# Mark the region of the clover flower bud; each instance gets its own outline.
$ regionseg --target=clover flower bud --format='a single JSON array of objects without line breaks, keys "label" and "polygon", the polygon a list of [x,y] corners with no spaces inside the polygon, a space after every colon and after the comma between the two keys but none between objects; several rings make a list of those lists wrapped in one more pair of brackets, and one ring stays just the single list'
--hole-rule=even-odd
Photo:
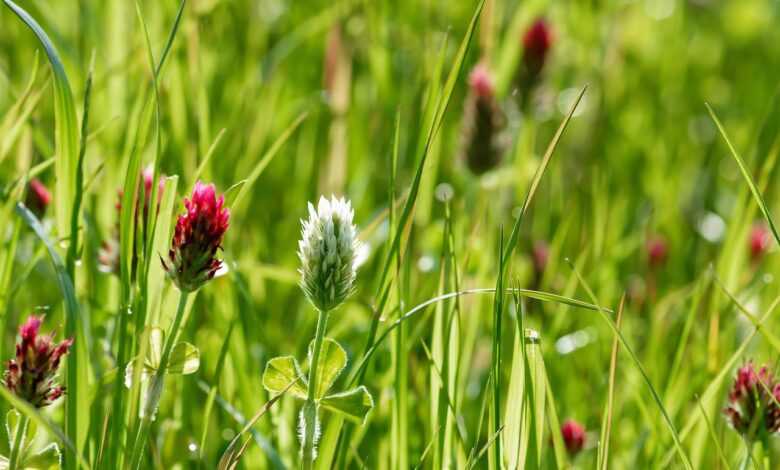
[{"label": "clover flower bud", "polygon": [[168,276],[182,292],[191,292],[196,290],[213,277],[222,265],[222,261],[216,258],[217,251],[221,248],[224,235],[229,225],[230,212],[224,205],[224,195],[217,197],[213,184],[204,184],[199,181],[195,185],[191,198],[184,200],[186,212],[178,217],[177,223],[168,256],[168,264],[161,256],[161,261]]},{"label": "clover flower bud", "polygon": [[13,393],[38,409],[49,405],[64,394],[64,388],[56,382],[57,374],[62,358],[67,353],[73,342],[70,338],[57,344],[53,343],[53,334],[40,336],[39,331],[42,321],[42,317],[30,316],[20,328],[20,341],[16,346],[16,356],[7,363],[7,369],[3,377],[3,384]]},{"label": "clover flower bud", "polygon": [[496,99],[493,78],[489,69],[481,63],[475,66],[469,77],[469,90],[464,107],[461,149],[462,157],[471,171],[475,174],[480,175],[496,167],[500,161],[506,146],[506,140],[502,133],[507,121]]},{"label": "clover flower bud", "polygon": [[760,434],[770,434],[777,433],[780,429],[780,407],[778,403],[780,399],[780,383],[777,383],[767,366],[763,366],[757,372],[752,362],[749,362],[737,370],[735,381],[728,395],[728,404],[724,411],[727,420],[732,427],[747,439],[751,440]]},{"label": "clover flower bud", "polygon": [[648,262],[651,268],[656,268],[662,265],[666,261],[668,249],[666,240],[660,236],[654,236],[647,241],[646,248],[648,258]]},{"label": "clover flower bud", "polygon": [[353,222],[354,212],[349,201],[333,196],[329,200],[321,196],[316,209],[310,202],[308,206],[309,216],[308,220],[302,220],[302,233],[298,248],[298,253],[301,263],[301,287],[312,304],[321,311],[329,311],[339,306],[352,292],[356,275],[356,257],[360,244],[357,238],[357,230]]},{"label": "clover flower bud", "polygon": [[534,79],[539,75],[544,65],[553,41],[552,29],[544,18],[537,18],[525,33],[522,40],[524,50],[523,57],[523,61],[528,77]]},{"label": "clover flower bud", "polygon": [[538,240],[533,243],[532,252],[533,264],[535,272],[538,276],[542,275],[548,263],[550,252],[549,246],[545,240]]},{"label": "clover flower bud", "polygon": [[51,201],[52,196],[44,184],[39,179],[32,179],[29,182],[25,199],[25,205],[39,218],[44,215]]},{"label": "clover flower bud", "polygon": [[759,222],[754,224],[749,235],[749,246],[751,258],[754,262],[760,261],[769,249],[771,241],[771,235],[768,228],[764,223]]},{"label": "clover flower bud", "polygon": [[[145,247],[148,238],[149,210],[151,204],[152,188],[154,176],[154,169],[148,165],[141,174],[143,185],[139,190],[133,220],[133,231],[140,236],[134,238],[133,258],[131,264],[131,278],[135,279],[138,260],[137,253]],[[117,214],[117,221],[114,225],[111,237],[103,241],[98,251],[98,267],[101,272],[119,274],[120,270],[120,231],[119,220],[121,216],[123,192],[120,188],[117,192],[118,197],[115,206]],[[161,202],[165,183],[165,176],[161,174],[158,183],[158,193],[157,202]]]},{"label": "clover flower bud", "polygon": [[576,455],[583,449],[585,441],[585,430],[583,426],[573,419],[568,419],[561,425],[561,432],[566,448],[570,455]]}]

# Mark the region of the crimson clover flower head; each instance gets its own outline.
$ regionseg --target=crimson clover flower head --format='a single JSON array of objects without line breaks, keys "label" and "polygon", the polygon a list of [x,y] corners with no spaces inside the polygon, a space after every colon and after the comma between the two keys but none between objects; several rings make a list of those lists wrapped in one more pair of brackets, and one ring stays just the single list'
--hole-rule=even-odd
[{"label": "crimson clover flower head", "polygon": [[583,449],[585,442],[585,428],[579,423],[572,419],[568,419],[561,425],[561,433],[567,450],[571,455],[575,455]]},{"label": "crimson clover flower head", "polygon": [[230,212],[224,205],[224,195],[217,196],[214,184],[204,184],[198,181],[195,185],[191,198],[185,198],[184,203],[186,212],[178,217],[172,242],[168,255],[168,262],[161,258],[164,269],[177,287],[184,292],[191,292],[196,290],[213,277],[222,265],[222,261],[216,258],[217,251],[221,248],[222,242],[229,225]]},{"label": "crimson clover flower head", "polygon": [[771,242],[771,234],[765,223],[759,222],[754,224],[749,235],[749,246],[752,261],[759,261],[769,249]]},{"label": "crimson clover flower head", "polygon": [[356,254],[360,245],[357,239],[357,229],[353,223],[354,213],[350,201],[332,196],[330,200],[321,196],[316,209],[310,202],[308,206],[309,216],[308,220],[302,220],[302,233],[298,253],[301,263],[301,287],[312,304],[321,311],[329,311],[339,306],[352,292],[356,275]]},{"label": "crimson clover flower head", "polygon": [[480,175],[494,168],[499,164],[506,146],[505,139],[502,132],[506,124],[506,118],[495,95],[495,88],[493,76],[485,63],[480,62],[471,71],[469,77],[469,91],[464,106],[460,152],[470,171],[476,175]]},{"label": "crimson clover flower head", "polygon": [[526,31],[522,39],[524,50],[523,61],[530,75],[534,76],[539,74],[545,63],[548,54],[553,42],[553,36],[551,28],[547,21],[543,18],[538,18],[533,23]]},{"label": "crimson clover flower head", "polygon": [[38,218],[42,217],[51,202],[52,197],[51,194],[45,185],[38,179],[29,180],[27,192],[25,199],[25,204]]},{"label": "crimson clover flower head", "polygon": [[767,366],[762,366],[758,371],[750,360],[742,367],[737,370],[735,381],[728,395],[728,404],[724,411],[727,420],[732,427],[750,441],[758,435],[764,435],[776,433],[780,430],[780,386]]},{"label": "crimson clover flower head", "polygon": [[542,240],[538,240],[533,243],[532,252],[533,263],[536,274],[542,274],[546,267],[549,259],[550,251],[549,246],[546,241]]},{"label": "crimson clover flower head", "polygon": [[666,240],[662,236],[658,235],[651,238],[647,241],[646,247],[648,259],[648,262],[651,268],[656,268],[662,265],[666,260],[668,252],[668,246]]},{"label": "crimson clover flower head", "polygon": [[3,377],[3,385],[16,395],[37,408],[42,408],[51,404],[64,394],[64,388],[56,382],[57,374],[63,356],[68,353],[69,349],[73,343],[73,339],[66,339],[56,345],[53,340],[53,334],[45,335],[38,334],[43,318],[31,315],[19,329],[20,341],[16,346],[16,353],[15,358],[8,361],[6,371]]}]

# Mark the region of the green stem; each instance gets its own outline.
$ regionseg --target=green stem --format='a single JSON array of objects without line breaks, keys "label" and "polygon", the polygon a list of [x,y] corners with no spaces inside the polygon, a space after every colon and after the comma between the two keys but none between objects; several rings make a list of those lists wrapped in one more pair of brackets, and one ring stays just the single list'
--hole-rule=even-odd
[{"label": "green stem", "polygon": [[25,434],[26,434],[29,422],[29,418],[25,415],[21,415],[19,422],[16,429],[16,434],[9,458],[8,469],[11,470],[17,470],[19,464],[18,459],[22,446]]},{"label": "green stem", "polygon": [[307,399],[302,411],[304,422],[304,427],[302,447],[302,452],[303,470],[309,470],[312,468],[314,459],[314,444],[317,422],[317,413],[316,392],[318,379],[317,374],[320,352],[326,329],[328,317],[328,311],[320,311],[318,318],[313,351],[309,367],[308,390]]},{"label": "green stem", "polygon": [[171,352],[174,345],[180,329],[189,293],[181,291],[177,311],[172,325],[166,338],[164,347],[159,366],[155,374],[150,381],[148,390],[146,403],[144,405],[144,412],[133,447],[131,469],[139,469],[144,453],[144,443],[146,442],[152,418],[156,412],[162,393],[164,381]]}]

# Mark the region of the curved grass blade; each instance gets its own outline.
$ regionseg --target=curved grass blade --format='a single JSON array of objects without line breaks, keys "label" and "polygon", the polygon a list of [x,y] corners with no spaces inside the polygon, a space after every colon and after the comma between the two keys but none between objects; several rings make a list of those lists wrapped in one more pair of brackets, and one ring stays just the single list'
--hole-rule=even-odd
[{"label": "curved grass blade", "polygon": [[[597,310],[610,327],[615,335],[628,353],[644,380],[650,391],[654,401],[655,401],[673,438],[676,449],[684,465],[687,470],[692,470],[693,467],[689,459],[682,446],[681,439],[673,422],[667,412],[657,392],[639,359],[624,337],[615,323],[601,307],[597,307]],[[596,305],[597,300],[593,292],[584,280],[574,265],[569,261],[570,266],[580,283]]]},{"label": "curved grass blade", "polygon": [[[444,294],[430,299],[417,305],[402,315],[394,322],[387,327],[368,350],[363,355],[355,370],[357,371],[349,381],[349,386],[352,386],[360,375],[360,371],[366,367],[367,363],[388,335],[401,324],[432,305],[442,301],[466,295],[495,294],[495,288],[477,288]],[[601,308],[596,305],[570,298],[550,293],[526,289],[520,289],[510,288],[505,290],[505,295],[510,295],[516,293],[520,296],[548,302],[555,302],[574,307],[595,311],[601,310],[606,313],[612,313],[610,309]]]},{"label": "curved grass blade", "polygon": [[54,77],[55,148],[56,158],[56,217],[58,233],[63,236],[68,233],[72,205],[74,200],[75,192],[75,176],[79,147],[79,133],[73,94],[62,62],[53,44],[44,30],[30,14],[11,0],[2,1],[31,29],[44,49],[51,65]]},{"label": "curved grass blade", "polygon": [[749,187],[761,211],[768,223],[776,242],[780,244],[780,237],[769,210],[747,166],[742,158],[736,150],[730,140],[723,126],[713,110],[708,103],[704,103],[707,109],[729,149]]}]

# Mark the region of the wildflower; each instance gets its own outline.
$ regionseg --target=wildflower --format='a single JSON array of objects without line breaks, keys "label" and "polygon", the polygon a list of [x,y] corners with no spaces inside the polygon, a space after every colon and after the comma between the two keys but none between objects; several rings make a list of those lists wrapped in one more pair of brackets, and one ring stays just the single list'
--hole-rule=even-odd
[{"label": "wildflower", "polygon": [[480,63],[472,71],[469,77],[469,92],[465,101],[462,135],[461,152],[470,170],[478,175],[496,167],[500,161],[505,147],[505,140],[501,133],[507,121],[496,100],[493,78],[486,66]]},{"label": "wildflower", "polygon": [[541,276],[545,269],[547,265],[549,257],[549,247],[547,243],[543,240],[539,240],[533,243],[532,253],[534,268],[537,275]]},{"label": "wildflower", "polygon": [[749,246],[751,258],[754,262],[759,261],[770,248],[771,238],[770,232],[765,224],[759,222],[753,225],[749,237]]},{"label": "wildflower", "polygon": [[762,366],[757,372],[752,362],[748,362],[742,367],[738,369],[735,381],[728,395],[728,405],[724,410],[727,420],[734,429],[750,441],[758,435],[772,434],[780,431],[780,385],[766,366]]},{"label": "wildflower", "polygon": [[576,455],[583,449],[585,441],[585,430],[583,426],[573,419],[568,419],[561,425],[561,431],[567,451],[572,455]]},{"label": "wildflower", "polygon": [[320,311],[329,311],[339,306],[352,292],[356,274],[356,257],[360,244],[357,238],[357,230],[353,222],[354,212],[349,201],[333,196],[329,200],[321,196],[316,209],[310,202],[308,206],[309,214],[308,220],[302,220],[302,233],[298,253],[301,263],[301,287],[312,304]]},{"label": "wildflower", "polygon": [[51,194],[43,183],[37,179],[33,179],[29,181],[25,201],[25,205],[39,218],[43,216],[51,201]]},{"label": "wildflower", "polygon": [[654,236],[647,241],[646,247],[648,259],[648,262],[651,268],[656,268],[662,265],[666,259],[668,250],[666,240],[661,236]]},{"label": "wildflower", "polygon": [[[140,234],[140,241],[138,236],[134,240],[136,247],[133,251],[133,257],[131,267],[131,276],[134,280],[138,261],[137,253],[146,245],[148,235],[147,230],[154,175],[153,167],[146,167],[141,174],[143,185],[140,189],[141,193],[138,199],[144,202],[136,204],[134,216],[134,233]],[[119,219],[121,214],[123,193],[121,189],[117,191],[118,195],[115,207],[117,212],[117,220],[111,238],[104,241],[98,251],[98,263],[100,271],[107,273],[120,273],[120,262],[119,258],[120,250],[120,236]],[[158,202],[161,200],[166,179],[162,176],[158,179]],[[139,223],[142,224],[141,231],[137,230]],[[139,218],[139,208],[141,216]]]},{"label": "wildflower", "polygon": [[196,290],[213,277],[222,264],[221,260],[216,258],[216,253],[221,246],[224,235],[229,225],[229,210],[224,207],[224,196],[216,197],[214,184],[205,185],[199,181],[195,185],[191,198],[184,200],[186,212],[178,217],[177,223],[168,256],[169,264],[161,257],[162,264],[168,275],[179,289],[184,292],[191,292]]},{"label": "wildflower", "polygon": [[68,351],[73,342],[72,338],[55,345],[53,341],[53,334],[47,335],[39,335],[39,331],[42,321],[42,317],[30,316],[19,330],[21,340],[16,346],[16,353],[15,358],[9,361],[3,379],[3,384],[13,393],[37,408],[48,406],[64,394],[64,388],[56,383],[57,372],[62,358]]},{"label": "wildflower", "polygon": [[523,62],[528,79],[533,80],[539,75],[544,65],[553,41],[553,36],[550,26],[544,18],[537,18],[525,33],[522,40],[524,49],[523,56]]}]

